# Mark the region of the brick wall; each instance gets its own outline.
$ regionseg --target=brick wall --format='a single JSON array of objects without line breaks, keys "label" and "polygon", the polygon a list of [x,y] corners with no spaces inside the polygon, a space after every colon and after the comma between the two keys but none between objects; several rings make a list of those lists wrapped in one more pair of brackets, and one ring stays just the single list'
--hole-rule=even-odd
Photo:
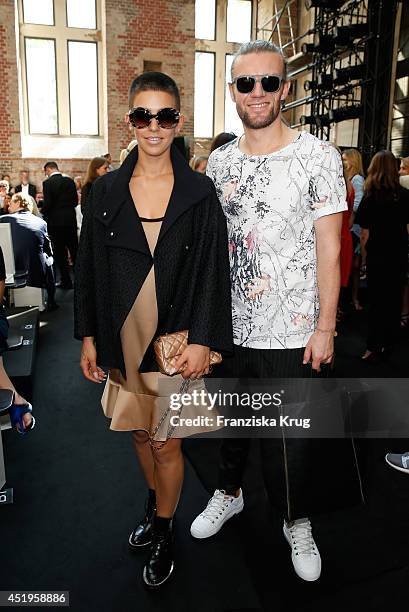
[{"label": "brick wall", "polygon": [[[125,147],[132,138],[123,119],[128,107],[127,95],[130,81],[143,70],[144,61],[162,62],[162,70],[174,78],[181,88],[182,110],[186,117],[184,135],[193,136],[194,38],[194,0],[105,0],[107,75],[108,147],[114,161],[119,159],[120,150]],[[31,181],[41,187],[43,176],[42,168],[47,159],[21,159],[20,129],[18,99],[17,59],[16,54],[14,0],[0,0],[0,72],[3,80],[0,89],[0,174],[10,173],[13,185],[19,182],[19,172],[23,167],[30,170]],[[57,160],[62,171],[72,176],[79,174],[84,176],[89,159]]]},{"label": "brick wall", "polygon": [[0,92],[0,172],[12,172],[15,161],[21,157],[21,151],[19,129],[18,84],[16,71],[17,63],[14,18],[14,0],[0,0],[0,73],[1,77]]}]

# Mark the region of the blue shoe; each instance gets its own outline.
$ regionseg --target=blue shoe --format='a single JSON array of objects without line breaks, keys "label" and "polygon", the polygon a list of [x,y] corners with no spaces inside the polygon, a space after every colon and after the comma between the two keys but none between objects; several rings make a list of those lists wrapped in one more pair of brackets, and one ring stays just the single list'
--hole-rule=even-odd
[{"label": "blue shoe", "polygon": [[30,403],[20,404],[13,403],[9,410],[10,420],[12,425],[17,431],[20,435],[24,435],[33,429],[35,425],[35,417],[31,414],[31,423],[28,427],[24,425],[23,417],[26,413],[32,413],[32,406]]},{"label": "blue shoe", "polygon": [[409,452],[407,452],[402,454],[398,454],[388,453],[385,457],[386,462],[393,468],[405,473],[409,474]]}]

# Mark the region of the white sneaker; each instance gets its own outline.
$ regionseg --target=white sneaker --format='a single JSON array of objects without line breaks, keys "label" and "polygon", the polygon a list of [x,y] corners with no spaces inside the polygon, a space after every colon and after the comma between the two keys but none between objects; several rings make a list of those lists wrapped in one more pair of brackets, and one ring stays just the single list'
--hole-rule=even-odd
[{"label": "white sneaker", "polygon": [[190,532],[193,537],[202,539],[215,535],[221,528],[226,521],[234,515],[240,513],[244,506],[243,496],[241,489],[239,496],[235,497],[230,495],[226,495],[224,490],[216,490],[213,496],[209,501],[204,511],[196,517],[191,526]]},{"label": "white sneaker", "polygon": [[308,518],[304,518],[295,521],[290,528],[284,520],[283,530],[284,534],[292,549],[292,560],[295,571],[299,577],[307,581],[314,581],[319,578],[321,571],[321,557],[312,535],[312,529],[311,524]]}]

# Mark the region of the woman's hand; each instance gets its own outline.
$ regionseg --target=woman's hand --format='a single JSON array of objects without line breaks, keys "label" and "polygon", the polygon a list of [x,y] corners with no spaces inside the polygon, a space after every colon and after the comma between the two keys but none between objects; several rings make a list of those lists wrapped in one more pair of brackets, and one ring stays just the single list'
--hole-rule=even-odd
[{"label": "woman's hand", "polygon": [[210,348],[205,346],[196,344],[190,344],[184,351],[177,362],[176,367],[178,371],[183,367],[182,376],[186,379],[196,379],[208,374],[210,369]]},{"label": "woman's hand", "polygon": [[97,354],[92,336],[83,338],[81,355],[80,364],[84,377],[88,380],[95,383],[101,383],[106,379],[106,375],[104,371],[96,365]]}]

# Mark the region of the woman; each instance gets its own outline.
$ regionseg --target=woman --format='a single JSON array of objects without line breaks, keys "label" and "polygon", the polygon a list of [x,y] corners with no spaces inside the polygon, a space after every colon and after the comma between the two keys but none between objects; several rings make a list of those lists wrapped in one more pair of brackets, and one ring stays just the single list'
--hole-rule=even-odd
[{"label": "woman", "polygon": [[[401,322],[400,322],[402,330],[409,330],[409,277],[405,284],[402,303],[401,318]],[[405,157],[400,160],[399,178],[401,186],[409,190],[409,157]]]},{"label": "woman", "polygon": [[[161,435],[157,437],[157,430],[170,399],[158,387],[168,382],[159,373],[152,345],[157,336],[188,329],[190,343],[179,360],[184,379],[201,377],[209,372],[209,348],[227,353],[232,350],[232,332],[226,222],[210,179],[191,170],[172,142],[183,126],[178,88],[171,78],[162,73],[146,72],[131,83],[129,99],[129,119],[139,143],[129,154],[120,168],[96,181],[85,209],[75,279],[75,337],[82,340],[81,369],[88,380],[99,383],[104,380],[104,372],[96,363],[109,367],[110,372],[103,398],[104,411],[112,418],[111,429],[132,431],[134,447],[148,486],[145,515],[131,534],[128,542],[133,550],[150,545],[150,552],[143,571],[143,580],[149,587],[157,587],[168,579],[173,569],[172,520],[178,502],[183,480],[183,458],[181,452],[182,427],[169,432],[166,422]],[[178,390],[183,379],[179,376],[172,386]],[[166,443],[156,446],[158,440]]]},{"label": "woman", "polygon": [[198,157],[193,157],[191,161],[190,162],[190,167],[195,171],[204,174],[206,173],[206,169],[208,161],[208,156],[196,156]]},{"label": "woman", "polygon": [[96,179],[103,175],[107,173],[109,165],[108,160],[104,157],[94,157],[90,162],[88,166],[87,173],[84,184],[81,189],[81,203],[82,213],[84,207],[86,204],[92,185]]},{"label": "woman", "polygon": [[339,306],[337,316],[337,320],[341,319],[343,312],[343,308],[346,302],[346,293],[350,278],[353,259],[353,242],[350,227],[350,218],[353,213],[353,209],[355,194],[351,181],[347,178],[345,166],[344,164],[344,177],[347,193],[347,201],[348,209],[342,212],[341,242],[340,259],[340,270],[341,274],[340,283],[340,293]]},{"label": "woman", "polygon": [[4,299],[6,272],[2,248],[0,246],[0,389],[11,389],[14,393],[13,398],[13,402],[9,409],[10,422],[19,434],[24,435],[34,428],[35,420],[32,414],[32,405],[28,402],[17,392],[5,370],[3,362],[3,353],[8,350],[8,346],[7,342],[9,326],[4,305]]},{"label": "woman", "polygon": [[395,156],[390,151],[380,151],[372,159],[365,184],[364,195],[355,220],[361,226],[361,242],[367,253],[367,276],[369,311],[369,325],[367,343],[367,349],[362,357],[366,362],[377,361],[385,350],[391,346],[398,332],[403,290],[407,272],[408,262],[409,192],[400,186]]},{"label": "woman", "polygon": [[354,248],[354,256],[352,266],[351,282],[352,286],[352,301],[354,308],[358,311],[362,310],[359,300],[359,291],[360,273],[361,267],[364,271],[365,261],[365,252],[361,252],[360,241],[360,228],[355,219],[356,212],[362,199],[364,182],[362,158],[360,152],[355,149],[346,149],[342,155],[346,177],[350,182],[353,188],[354,192],[353,210],[350,217],[350,226]]}]

